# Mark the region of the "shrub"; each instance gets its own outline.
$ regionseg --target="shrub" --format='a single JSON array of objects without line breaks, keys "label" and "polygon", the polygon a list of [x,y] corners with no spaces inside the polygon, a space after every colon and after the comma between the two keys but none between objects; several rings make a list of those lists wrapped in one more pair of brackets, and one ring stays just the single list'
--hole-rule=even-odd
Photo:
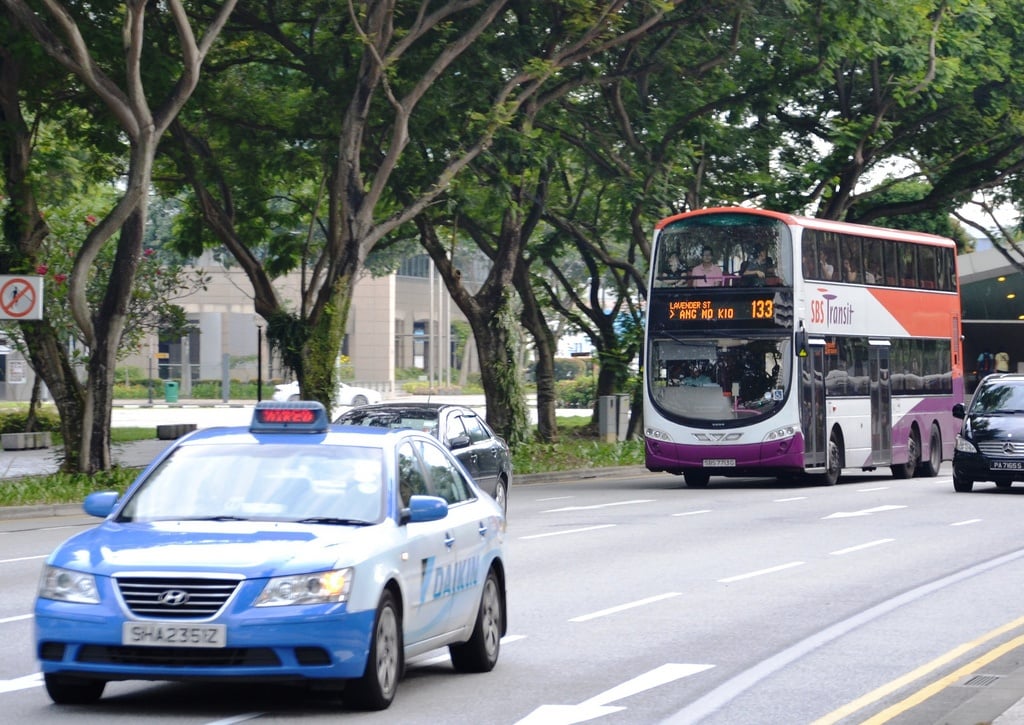
[{"label": "shrub", "polygon": [[591,376],[585,376],[572,380],[558,381],[555,386],[556,394],[556,407],[563,408],[594,408],[596,395],[596,379]]},{"label": "shrub", "polygon": [[[26,432],[26,426],[28,413],[27,406],[23,409],[16,409],[8,411],[0,412],[0,433],[19,433]],[[56,411],[48,408],[37,409],[34,432],[60,432],[60,420]]]}]

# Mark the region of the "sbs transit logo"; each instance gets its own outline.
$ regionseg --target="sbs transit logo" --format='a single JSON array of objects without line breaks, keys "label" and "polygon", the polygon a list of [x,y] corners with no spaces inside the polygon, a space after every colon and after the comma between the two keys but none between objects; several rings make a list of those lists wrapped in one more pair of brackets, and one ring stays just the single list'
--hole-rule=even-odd
[{"label": "sbs transit logo", "polygon": [[816,288],[821,298],[810,300],[810,322],[814,324],[821,324],[827,327],[847,327],[852,325],[854,311],[853,306],[850,302],[842,303],[837,302],[837,295],[830,293],[827,288]]}]

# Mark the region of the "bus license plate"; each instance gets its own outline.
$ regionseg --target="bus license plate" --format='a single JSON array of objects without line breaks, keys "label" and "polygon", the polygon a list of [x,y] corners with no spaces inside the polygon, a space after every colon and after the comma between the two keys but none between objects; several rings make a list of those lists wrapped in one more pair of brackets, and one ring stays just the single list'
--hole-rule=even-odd
[{"label": "bus license plate", "polygon": [[159,622],[124,622],[122,630],[122,643],[126,645],[143,646],[220,648],[226,647],[226,625],[185,625],[177,623]]},{"label": "bus license plate", "polygon": [[996,460],[989,463],[992,470],[1024,470],[1024,461],[1009,461]]},{"label": "bus license plate", "polygon": [[704,459],[701,464],[705,467],[719,468],[726,467],[735,467],[736,463],[735,459]]}]

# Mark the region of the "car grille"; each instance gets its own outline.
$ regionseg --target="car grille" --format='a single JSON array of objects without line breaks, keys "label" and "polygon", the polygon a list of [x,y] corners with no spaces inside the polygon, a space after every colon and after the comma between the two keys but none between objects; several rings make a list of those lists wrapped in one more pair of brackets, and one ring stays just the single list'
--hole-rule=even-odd
[{"label": "car grille", "polygon": [[282,665],[280,659],[271,648],[198,648],[85,645],[80,648],[75,658],[77,662],[95,664],[165,667],[273,667]]},{"label": "car grille", "polygon": [[978,448],[981,453],[987,456],[1002,457],[1024,457],[1024,441],[998,440],[993,441],[986,441],[978,444]]},{"label": "car grille", "polygon": [[216,615],[229,599],[240,581],[234,579],[222,579],[179,577],[115,577],[121,597],[131,612],[139,617],[157,617],[163,619],[204,619]]}]

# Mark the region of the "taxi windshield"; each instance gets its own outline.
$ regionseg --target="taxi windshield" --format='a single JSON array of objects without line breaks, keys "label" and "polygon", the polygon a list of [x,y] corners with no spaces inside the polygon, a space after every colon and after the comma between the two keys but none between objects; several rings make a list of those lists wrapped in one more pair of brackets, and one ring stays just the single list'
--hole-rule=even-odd
[{"label": "taxi windshield", "polygon": [[260,445],[197,445],[180,447],[161,463],[132,494],[117,520],[139,522],[177,520],[267,520],[358,525],[379,522],[384,512],[384,469],[381,449],[355,446],[304,446],[264,444]]}]

